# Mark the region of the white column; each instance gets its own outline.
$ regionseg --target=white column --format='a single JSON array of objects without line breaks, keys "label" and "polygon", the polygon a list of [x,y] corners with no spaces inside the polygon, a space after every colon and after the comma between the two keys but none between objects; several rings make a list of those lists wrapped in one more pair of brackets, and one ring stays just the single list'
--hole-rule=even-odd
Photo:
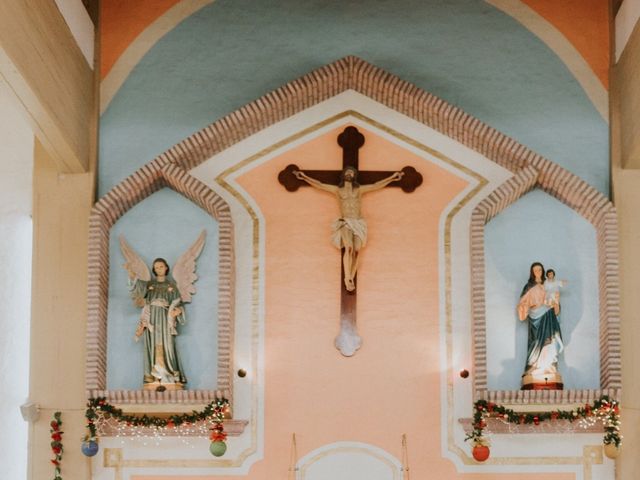
[{"label": "white column", "polygon": [[3,478],[24,479],[27,474],[27,447],[28,425],[22,418],[18,407],[27,400],[29,384],[29,350],[32,248],[32,201],[33,135],[30,127],[10,96],[6,85],[0,81],[0,263],[2,270],[0,277],[0,368],[0,420],[4,434],[0,435],[0,462],[3,472]]}]

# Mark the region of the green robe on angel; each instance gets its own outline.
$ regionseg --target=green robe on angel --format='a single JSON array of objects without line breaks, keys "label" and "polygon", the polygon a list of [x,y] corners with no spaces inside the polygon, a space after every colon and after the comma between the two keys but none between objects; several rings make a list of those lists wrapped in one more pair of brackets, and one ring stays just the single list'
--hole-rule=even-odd
[{"label": "green robe on angel", "polygon": [[161,258],[154,260],[152,267],[154,278],[144,262],[127,243],[124,238],[120,237],[121,251],[126,261],[124,265],[129,274],[131,295],[135,305],[142,309],[136,333],[136,340],[143,337],[143,351],[144,367],[143,386],[144,390],[182,390],[187,381],[185,374],[182,368],[176,344],[176,338],[178,334],[177,324],[184,324],[186,319],[183,304],[191,301],[191,295],[195,293],[194,283],[197,278],[195,273],[196,261],[204,246],[205,240],[204,230],[195,242],[176,262],[173,268],[173,282],[169,278],[169,266],[165,260]]},{"label": "green robe on angel", "polygon": [[139,279],[134,281],[131,290],[131,297],[139,304],[144,303],[136,334],[136,340],[142,335],[144,346],[144,388],[155,387],[162,385],[166,388],[181,389],[187,381],[182,368],[176,346],[177,323],[184,324],[186,320],[179,291],[175,283],[167,280],[161,281],[156,280],[144,281]]}]

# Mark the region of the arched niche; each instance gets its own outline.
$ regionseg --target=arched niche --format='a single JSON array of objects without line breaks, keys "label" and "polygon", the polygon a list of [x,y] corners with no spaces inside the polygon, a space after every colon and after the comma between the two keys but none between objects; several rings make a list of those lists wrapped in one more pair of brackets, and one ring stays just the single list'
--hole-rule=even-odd
[{"label": "arched niche", "polygon": [[[213,191],[170,160],[171,152],[155,160],[125,180],[97,202],[93,209],[90,221],[86,382],[87,395],[92,397],[103,396],[109,401],[120,403],[207,403],[220,394],[230,399],[232,395],[232,355],[234,290],[233,285],[233,228],[231,214],[227,203]],[[160,394],[156,392],[125,388],[114,390],[107,389],[107,342],[110,289],[110,266],[116,262],[110,261],[113,255],[120,255],[111,248],[112,240],[111,231],[118,220],[156,192],[161,196],[180,194],[209,217],[211,222],[216,224],[216,240],[207,247],[215,250],[217,259],[217,278],[214,282],[217,288],[217,348],[215,388],[175,391]],[[182,240],[192,242],[196,237]],[[167,235],[173,231],[168,227]]]},{"label": "arched niche", "polygon": [[[497,402],[514,403],[553,403],[590,402],[605,393],[618,398],[621,386],[617,264],[617,237],[615,211],[611,203],[599,193],[569,172],[543,159],[520,170],[477,205],[472,214],[471,239],[472,322],[474,345],[474,398]],[[574,290],[575,296],[593,294],[597,300],[597,307],[591,302],[580,303],[579,297],[569,304],[573,314],[582,318],[584,308],[588,309],[585,328],[581,336],[597,333],[596,341],[586,341],[586,348],[594,348],[592,352],[580,352],[569,358],[573,362],[585,355],[594,355],[598,361],[590,360],[590,367],[598,369],[597,381],[585,372],[579,372],[582,377],[578,383],[571,381],[563,391],[520,391],[519,383],[513,384],[513,379],[502,381],[490,377],[489,366],[490,348],[495,342],[487,337],[488,331],[493,336],[500,334],[487,316],[488,312],[510,316],[507,320],[517,324],[515,315],[493,304],[488,304],[489,298],[495,298],[495,285],[488,285],[499,268],[494,260],[488,270],[486,255],[498,255],[486,245],[487,225],[512,206],[535,190],[533,198],[549,203],[550,217],[576,221],[572,228],[557,229],[557,235],[565,236],[555,244],[564,251],[567,257],[553,253],[553,230],[539,236],[540,249],[532,255],[545,253],[547,259],[566,268],[576,276]],[[544,218],[532,219],[520,218],[512,221],[512,235],[509,241],[517,242],[520,235],[525,235],[544,224]],[[523,272],[516,273],[523,278],[510,288],[521,289],[528,276],[528,266],[531,262],[544,259],[528,257],[522,260],[525,265]],[[510,368],[515,368],[518,376],[523,369],[525,353]],[[567,336],[574,332],[576,318],[566,322]],[[583,271],[579,272],[569,265],[572,259],[581,263]],[[517,248],[507,249],[503,255],[521,255]],[[584,243],[569,253],[571,244]],[[505,340],[509,343],[512,339],[507,332]],[[529,226],[519,225],[523,221],[529,221]],[[497,368],[494,361],[490,368]],[[565,205],[553,205],[558,201]],[[593,271],[587,271],[592,263]],[[498,249],[506,246],[494,245]],[[584,238],[571,238],[580,235]],[[499,388],[508,385],[512,388]]]},{"label": "arched niche", "polygon": [[485,281],[487,349],[487,389],[492,390],[506,390],[519,389],[527,351],[528,324],[517,320],[515,309],[522,289],[528,278],[530,264],[534,261],[541,261],[546,269],[552,268],[559,279],[565,279],[569,282],[561,293],[561,312],[559,316],[565,348],[559,359],[559,369],[564,379],[564,388],[569,390],[600,389],[599,320],[597,245],[596,231],[592,224],[561,202],[539,189],[534,189],[521,197],[485,226]]},{"label": "arched niche", "polygon": [[185,308],[186,323],[178,326],[179,334],[175,339],[182,366],[188,381],[186,387],[190,390],[215,390],[217,386],[217,320],[219,288],[218,248],[219,242],[219,223],[209,213],[170,188],[165,187],[142,200],[122,215],[110,230],[110,276],[107,327],[107,390],[139,390],[143,375],[142,342],[136,342],[133,335],[141,310],[131,300],[128,284],[127,272],[122,266],[125,261],[120,251],[119,238],[121,234],[148,266],[157,258],[165,258],[172,269],[177,260],[189,247],[203,230],[206,234],[206,243],[198,259],[196,272],[198,279],[194,285],[197,291]]}]

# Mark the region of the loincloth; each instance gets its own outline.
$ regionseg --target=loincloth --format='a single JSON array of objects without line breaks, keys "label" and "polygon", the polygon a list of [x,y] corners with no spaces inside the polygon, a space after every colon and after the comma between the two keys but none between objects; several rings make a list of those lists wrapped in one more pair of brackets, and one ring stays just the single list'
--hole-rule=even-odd
[{"label": "loincloth", "polygon": [[331,240],[333,245],[339,248],[345,247],[342,241],[342,237],[341,233],[343,229],[347,229],[356,237],[360,240],[361,247],[365,246],[367,238],[367,225],[365,220],[361,218],[337,218],[332,224],[332,231],[333,231]]}]

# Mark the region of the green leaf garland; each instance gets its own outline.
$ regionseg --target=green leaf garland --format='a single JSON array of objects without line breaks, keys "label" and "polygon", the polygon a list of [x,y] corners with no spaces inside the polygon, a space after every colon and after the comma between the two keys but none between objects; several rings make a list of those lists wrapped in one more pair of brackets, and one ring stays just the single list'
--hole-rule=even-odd
[{"label": "green leaf garland", "polygon": [[490,417],[497,417],[508,423],[521,424],[532,424],[537,425],[543,421],[554,420],[567,420],[571,422],[589,417],[595,417],[603,422],[605,434],[603,440],[603,444],[613,444],[619,448],[622,442],[620,430],[619,402],[604,396],[590,404],[571,410],[557,410],[549,412],[531,413],[517,412],[500,405],[484,400],[479,400],[474,403],[473,430],[466,436],[465,441],[472,440],[475,445],[486,445],[486,440],[483,434],[486,423],[486,419]]},{"label": "green leaf garland", "polygon": [[95,440],[97,437],[97,431],[96,422],[98,418],[98,410],[121,423],[125,423],[128,426],[165,428],[178,427],[182,425],[193,424],[201,421],[210,420],[217,424],[221,425],[224,419],[224,413],[229,409],[229,403],[227,399],[221,398],[215,400],[210,403],[201,410],[179,415],[173,415],[167,418],[163,418],[144,414],[143,416],[125,414],[119,409],[108,403],[104,397],[90,398],[87,403],[87,408],[85,412],[89,434],[85,440]]}]

